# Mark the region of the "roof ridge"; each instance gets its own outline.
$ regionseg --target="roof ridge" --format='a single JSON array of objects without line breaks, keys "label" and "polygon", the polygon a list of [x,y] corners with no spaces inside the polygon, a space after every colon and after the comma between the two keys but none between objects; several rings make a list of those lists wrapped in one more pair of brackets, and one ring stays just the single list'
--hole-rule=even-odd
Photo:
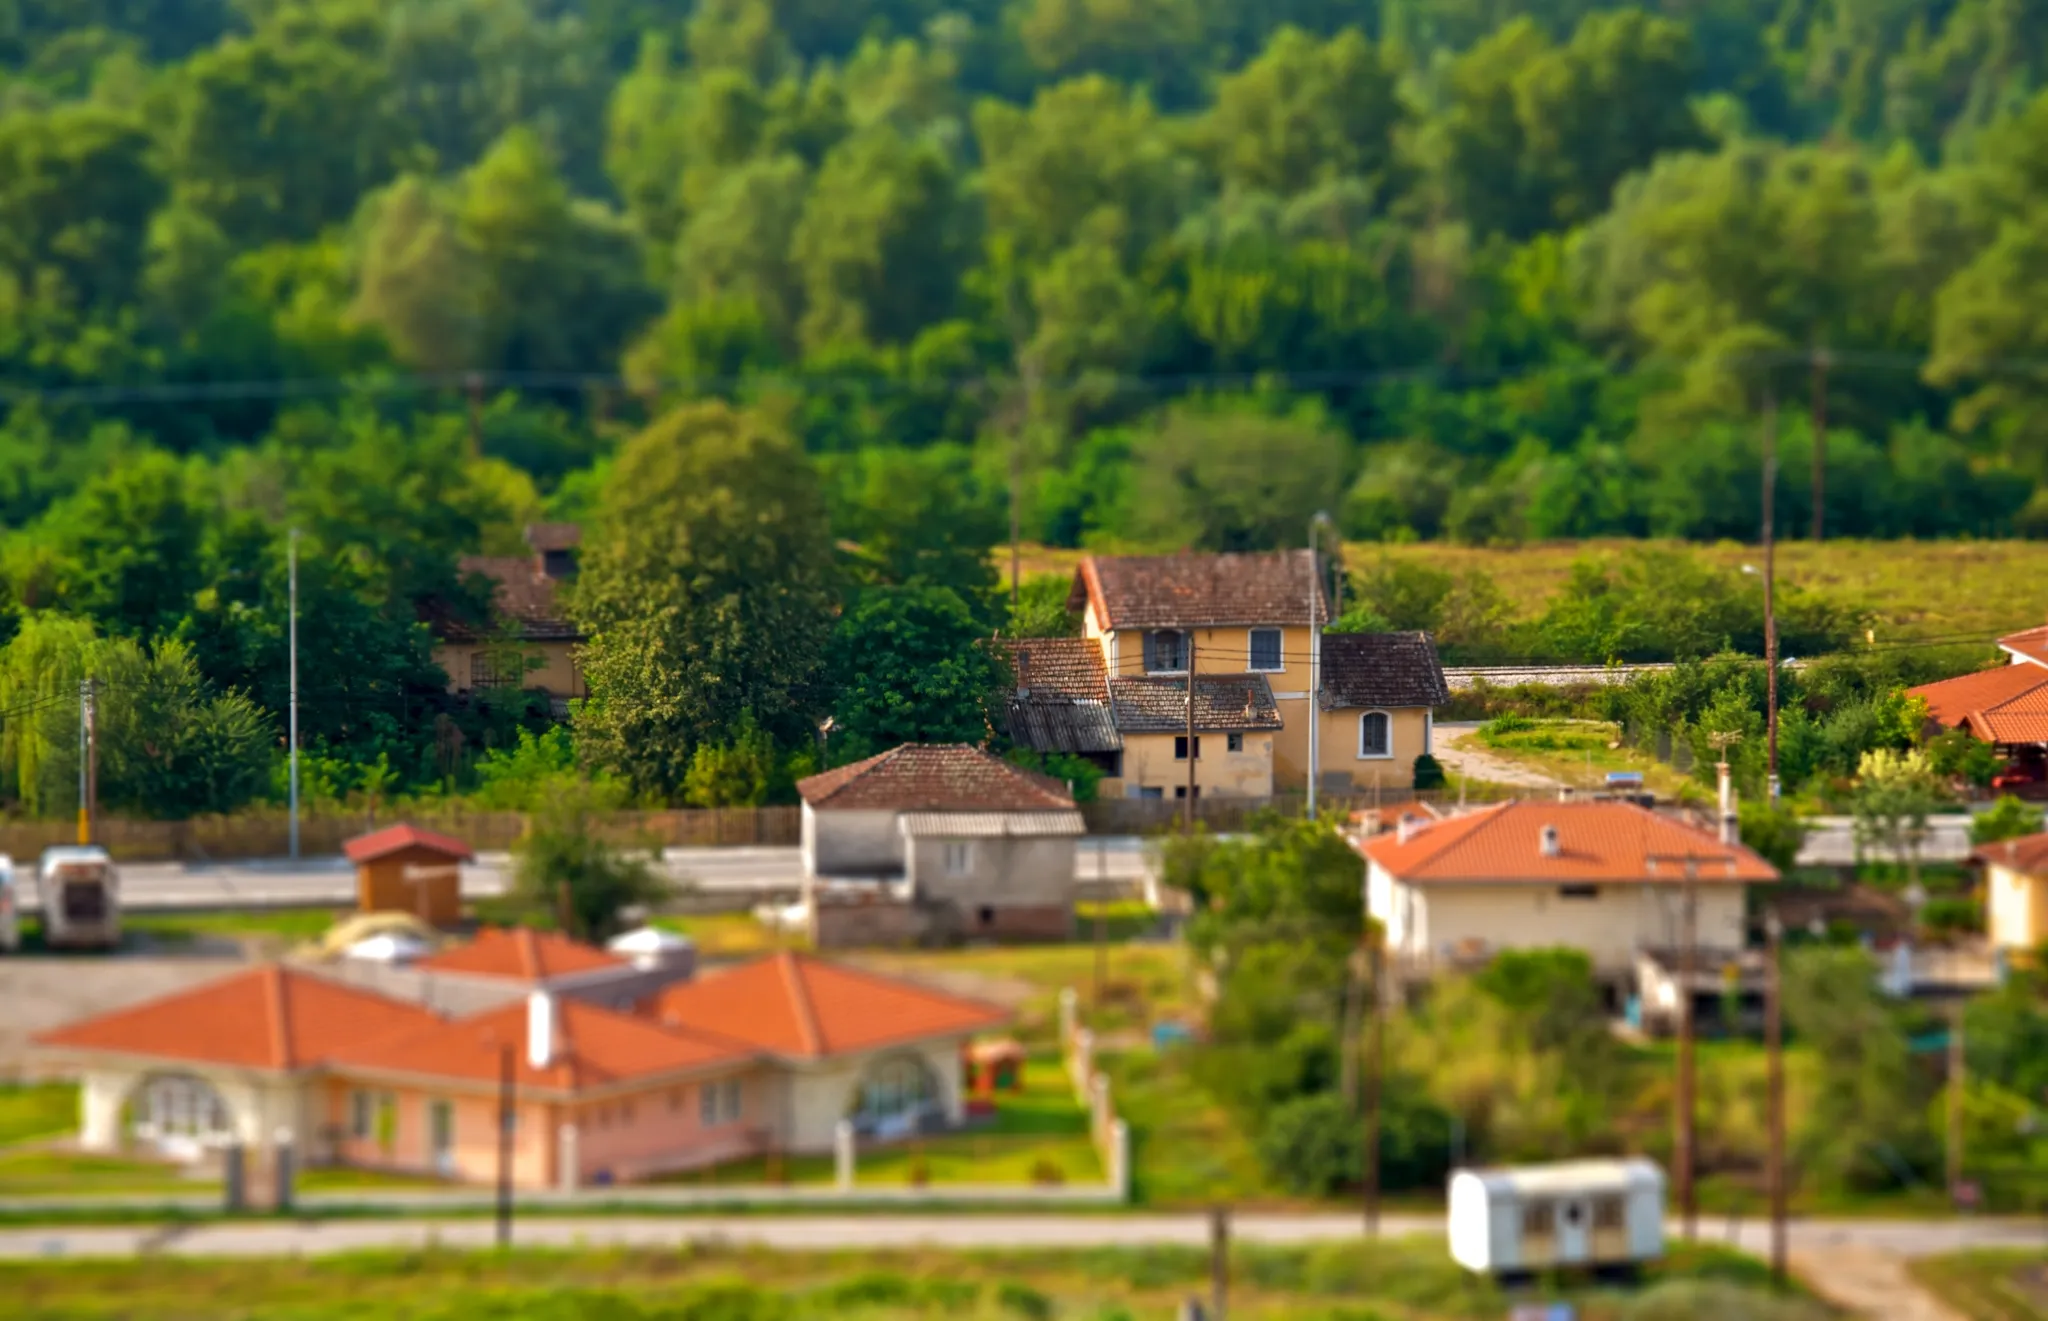
[{"label": "roof ridge", "polygon": [[270,1028],[271,1044],[280,1069],[288,1069],[294,1067],[291,1033],[289,1023],[290,1006],[285,971],[281,964],[273,962],[266,968],[266,1006],[271,1018]]},{"label": "roof ridge", "polygon": [[826,1052],[807,987],[799,970],[799,955],[785,950],[774,956],[778,961],[780,973],[797,1009],[797,1024],[808,1053],[813,1056],[823,1056]]},{"label": "roof ridge", "polygon": [[927,985],[913,978],[893,976],[873,970],[835,961],[813,959],[809,961],[825,968],[837,975],[919,997],[928,1000],[958,1004],[963,1003],[995,1012],[1003,1012],[1000,1007],[977,997],[960,995]]},{"label": "roof ridge", "polygon": [[1450,826],[1463,823],[1466,828],[1461,831],[1444,831],[1434,851],[1424,852],[1409,865],[1416,866],[1428,864],[1467,838],[1490,817],[1497,816],[1521,800],[1509,799],[1498,803],[1480,806],[1462,813],[1428,822],[1410,835],[1410,842],[1427,841],[1428,836]]}]

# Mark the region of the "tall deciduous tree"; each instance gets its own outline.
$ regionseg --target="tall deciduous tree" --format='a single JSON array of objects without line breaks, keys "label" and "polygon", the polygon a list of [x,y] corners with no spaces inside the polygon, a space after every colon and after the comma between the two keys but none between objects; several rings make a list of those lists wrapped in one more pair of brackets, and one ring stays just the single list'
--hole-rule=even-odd
[{"label": "tall deciduous tree", "polygon": [[672,795],[681,785],[697,745],[729,738],[746,712],[785,737],[802,737],[807,715],[806,696],[832,626],[833,584],[831,540],[816,474],[786,434],[762,416],[714,403],[674,410],[627,442],[611,471],[571,606],[590,637],[581,661],[592,694],[577,727],[587,752],[646,792]]},{"label": "tall deciduous tree", "polygon": [[856,760],[907,742],[982,743],[991,733],[991,710],[1003,687],[1005,668],[993,649],[983,644],[987,632],[960,596],[947,587],[874,587],[861,592],[837,624],[831,646],[831,683],[836,694],[831,754],[838,761]]}]

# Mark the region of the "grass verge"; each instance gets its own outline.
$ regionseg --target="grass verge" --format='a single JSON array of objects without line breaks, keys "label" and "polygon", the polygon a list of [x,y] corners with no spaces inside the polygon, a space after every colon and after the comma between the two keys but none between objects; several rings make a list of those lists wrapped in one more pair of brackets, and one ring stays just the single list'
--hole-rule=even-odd
[{"label": "grass verge", "polygon": [[2048,1316],[2048,1253],[2021,1249],[1978,1250],[1921,1259],[1910,1264],[1910,1273],[1924,1288],[1969,1321],[2041,1321]]}]

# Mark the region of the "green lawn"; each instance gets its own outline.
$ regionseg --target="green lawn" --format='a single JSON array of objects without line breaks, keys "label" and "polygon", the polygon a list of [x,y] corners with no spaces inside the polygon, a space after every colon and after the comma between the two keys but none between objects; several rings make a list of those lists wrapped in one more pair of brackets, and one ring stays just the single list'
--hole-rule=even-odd
[{"label": "green lawn", "polygon": [[653,919],[653,925],[688,936],[695,943],[700,956],[708,958],[738,958],[768,953],[783,948],[805,948],[808,942],[792,935],[779,933],[759,921],[749,912],[687,916],[660,916]]},{"label": "green lawn", "polygon": [[1646,788],[1661,795],[1700,794],[1701,786],[1644,750],[1609,746],[1619,741],[1620,729],[1611,722],[1587,720],[1537,719],[1526,721],[1527,727],[1499,730],[1484,725],[1474,738],[1481,747],[1498,758],[1550,776],[1566,784],[1587,788],[1601,787],[1610,771],[1635,771],[1643,774]]},{"label": "green lawn", "polygon": [[61,1136],[74,1129],[78,1120],[77,1085],[67,1082],[0,1084],[0,1147],[34,1139]]},{"label": "green lawn", "polygon": [[[123,914],[124,944],[131,946],[150,944],[187,947],[202,940],[255,941],[280,949],[319,938],[341,917],[349,915],[345,910],[291,909],[207,910],[173,913]],[[31,915],[22,919],[23,949],[42,951],[40,919]]]},{"label": "green lawn", "polygon": [[883,971],[923,978],[1015,1009],[1015,1033],[1036,1049],[1056,1045],[1059,991],[1070,986],[1077,992],[1085,1020],[1106,1038],[1142,1033],[1160,1021],[1185,1016],[1193,1005],[1188,957],[1184,946],[1162,943],[1108,943],[1100,953],[1104,979],[1099,1003],[1095,993],[1098,952],[1090,943],[1077,943],[861,954],[858,962]]},{"label": "green lawn", "polygon": [[0,1197],[28,1197],[95,1194],[205,1193],[217,1187],[214,1180],[187,1177],[178,1166],[117,1156],[104,1156],[41,1148],[18,1148],[0,1151]]},{"label": "green lawn", "polygon": [[1133,1200],[1155,1208],[1204,1206],[1218,1200],[1268,1203],[1284,1200],[1284,1194],[1271,1184],[1253,1149],[1252,1138],[1186,1071],[1187,1055],[1171,1049],[1162,1054],[1148,1047],[1104,1054],[1101,1067],[1111,1081],[1113,1103],[1132,1131]]},{"label": "green lawn", "polygon": [[[1203,1250],[1170,1248],[1011,1252],[773,1253],[758,1249],[700,1246],[676,1250],[471,1253],[432,1250],[301,1259],[225,1260],[167,1256],[138,1262],[38,1261],[0,1263],[0,1292],[18,1313],[52,1321],[198,1321],[230,1316],[246,1321],[442,1321],[481,1316],[529,1321],[782,1321],[845,1316],[871,1321],[1036,1321],[1170,1317],[1185,1297],[1207,1295],[1210,1269]],[[1229,1269],[1231,1315],[1277,1321],[1499,1321],[1511,1301],[1494,1286],[1457,1270],[1434,1241],[1397,1241],[1284,1248],[1238,1245]],[[1637,1289],[1567,1284],[1534,1295],[1577,1301],[1581,1321],[1823,1321],[1830,1313],[1801,1298],[1770,1295],[1755,1262],[1712,1249],[1679,1250]]]},{"label": "green lawn", "polygon": [[1913,1261],[1909,1269],[1916,1280],[1968,1321],[2043,1321],[2048,1318],[2048,1252],[2019,1249],[1973,1251]]}]

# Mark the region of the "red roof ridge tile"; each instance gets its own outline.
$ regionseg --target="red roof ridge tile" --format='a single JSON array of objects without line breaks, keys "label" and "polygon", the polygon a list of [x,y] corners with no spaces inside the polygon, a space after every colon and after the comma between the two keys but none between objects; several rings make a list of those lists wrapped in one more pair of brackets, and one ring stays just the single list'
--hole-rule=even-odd
[{"label": "red roof ridge tile", "polygon": [[779,970],[787,986],[796,1010],[796,1022],[807,1053],[813,1056],[822,1056],[828,1053],[818,1023],[815,1009],[798,955],[791,951],[783,951],[775,955],[780,965]]},{"label": "red roof ridge tile", "polygon": [[288,987],[281,965],[273,963],[267,967],[264,987],[266,1004],[270,1018],[271,1046],[278,1068],[291,1069],[295,1062],[289,1019]]}]

